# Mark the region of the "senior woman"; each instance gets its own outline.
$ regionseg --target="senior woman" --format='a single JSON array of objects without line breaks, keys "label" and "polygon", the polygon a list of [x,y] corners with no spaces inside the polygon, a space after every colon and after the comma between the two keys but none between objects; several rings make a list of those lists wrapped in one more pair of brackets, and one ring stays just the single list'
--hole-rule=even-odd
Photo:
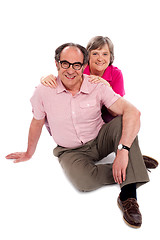
[{"label": "senior woman", "polygon": [[[89,55],[89,61],[83,73],[89,75],[90,77],[90,81],[93,83],[103,82],[105,84],[109,84],[115,92],[123,97],[125,94],[123,76],[121,70],[120,70],[116,67],[112,65],[114,60],[114,46],[111,40],[107,37],[100,36],[96,36],[90,40],[86,48],[87,48]],[[51,74],[46,77],[41,78],[41,83],[46,86],[52,87],[56,87],[57,85],[55,76]],[[143,158],[145,162],[147,168],[155,168],[158,166],[158,162],[154,159],[147,156],[143,156]],[[107,109],[104,105],[102,108],[102,117],[105,123],[111,121],[114,117]],[[46,123],[47,130],[48,129],[49,131],[49,128]]]},{"label": "senior woman", "polygon": [[124,89],[123,76],[121,70],[120,70],[112,65],[114,60],[114,47],[112,42],[108,37],[96,36],[90,40],[87,46],[87,48],[89,55],[89,62],[88,66],[84,69],[84,74],[98,76],[98,78],[92,77],[92,79],[95,79],[94,83],[101,81],[105,83],[107,81],[110,85],[114,91],[122,96],[124,96],[125,92]]},{"label": "senior woman", "polygon": [[[122,96],[126,95],[125,94],[123,76],[121,70],[114,66],[112,64],[114,60],[114,46],[112,42],[108,37],[96,36],[90,40],[87,46],[88,54],[89,52],[89,62],[88,66],[84,69],[84,74],[91,75],[91,81],[94,83],[101,82],[105,83],[109,83],[113,90],[118,94]],[[102,108],[102,117],[104,121],[104,122],[108,122],[113,119],[113,117],[108,111],[104,105]]]}]

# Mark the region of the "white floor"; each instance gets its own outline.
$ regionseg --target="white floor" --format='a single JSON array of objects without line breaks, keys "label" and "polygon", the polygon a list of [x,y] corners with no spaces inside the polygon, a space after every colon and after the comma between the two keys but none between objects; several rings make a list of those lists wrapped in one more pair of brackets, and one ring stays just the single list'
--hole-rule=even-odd
[{"label": "white floor", "polygon": [[[135,0],[131,2],[127,0],[91,1],[76,2],[72,0],[64,1],[39,1],[33,0],[23,1],[17,0],[13,1],[9,0],[0,4],[0,20],[2,24],[1,32],[0,55],[1,68],[0,99],[1,109],[0,127],[0,240],[61,240],[65,239],[76,240],[105,240],[109,238],[114,240],[135,239],[159,239],[160,231],[159,217],[160,213],[160,196],[159,192],[160,172],[160,167],[149,173],[150,182],[138,189],[138,201],[143,217],[143,226],[139,229],[133,229],[127,226],[124,222],[116,201],[120,190],[117,185],[105,187],[90,193],[81,193],[74,189],[65,176],[57,160],[52,153],[55,144],[44,128],[35,154],[29,162],[15,164],[11,161],[4,158],[10,152],[26,150],[28,130],[32,115],[29,100],[41,76],[52,73],[57,74],[54,65],[54,49],[63,43],[71,41],[79,43],[85,46],[90,38],[97,35],[109,36],[115,44],[115,60],[114,65],[120,68],[124,75],[126,98],[139,108],[141,112],[141,127],[139,138],[142,153],[153,157],[160,161],[159,138],[160,133],[159,118],[159,84],[160,80],[159,67],[160,45],[159,24],[160,20],[159,9],[159,1]],[[72,7],[72,11],[68,8]],[[113,156],[108,158],[111,160]]]},{"label": "white floor", "polygon": [[[136,230],[129,227],[124,223],[121,212],[118,207],[116,202],[119,192],[119,188],[117,185],[104,187],[98,190],[88,193],[80,193],[74,188],[66,178],[56,158],[52,156],[51,145],[50,139],[47,149],[45,142],[41,141],[39,145],[36,153],[32,160],[24,163],[14,164],[9,160],[4,159],[0,161],[0,190],[1,194],[0,201],[0,225],[1,227],[0,236],[3,236],[3,240],[16,239],[20,240],[37,239],[44,239],[51,240],[55,238],[59,240],[64,239],[106,239],[108,234],[113,235],[115,240],[119,235],[119,239],[123,239],[121,235],[125,236],[125,238],[134,239],[141,239],[144,235],[151,238],[155,229],[159,234],[159,222],[156,217],[160,211],[159,202],[159,188],[157,183],[159,180],[160,169],[153,170],[150,176],[150,182],[142,187],[138,189],[138,201],[143,218],[143,224],[141,228]],[[43,136],[47,140],[47,136]]]}]

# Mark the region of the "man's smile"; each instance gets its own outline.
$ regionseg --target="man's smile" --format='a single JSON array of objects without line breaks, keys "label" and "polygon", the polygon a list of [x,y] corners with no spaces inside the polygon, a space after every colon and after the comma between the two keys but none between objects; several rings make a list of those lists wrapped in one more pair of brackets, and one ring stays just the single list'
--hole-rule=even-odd
[{"label": "man's smile", "polygon": [[76,77],[75,76],[65,75],[66,78],[70,80],[72,80]]}]

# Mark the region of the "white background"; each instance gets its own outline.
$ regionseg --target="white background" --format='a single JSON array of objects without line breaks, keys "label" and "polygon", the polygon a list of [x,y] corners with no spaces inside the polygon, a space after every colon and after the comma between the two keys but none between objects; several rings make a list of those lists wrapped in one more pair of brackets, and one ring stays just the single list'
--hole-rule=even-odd
[{"label": "white background", "polygon": [[125,82],[126,98],[139,108],[142,114],[141,119],[141,128],[139,137],[142,153],[149,155],[159,160],[159,138],[160,134],[159,117],[159,86],[160,78],[159,69],[160,43],[159,25],[160,21],[159,8],[159,1],[137,0],[132,1],[124,0],[77,1],[73,0],[64,1],[34,0],[2,0],[0,4],[0,22],[1,26],[0,49],[0,108],[1,112],[0,125],[0,239],[5,240],[32,240],[39,239],[50,240],[55,239],[59,240],[64,239],[76,240],[99,239],[103,240],[109,237],[113,239],[140,239],[145,237],[149,239],[160,234],[158,217],[160,213],[159,194],[160,169],[153,170],[150,176],[150,182],[138,189],[138,200],[143,217],[143,224],[141,228],[136,230],[128,227],[123,221],[121,212],[117,206],[116,202],[119,192],[119,186],[105,187],[90,193],[80,193],[75,190],[66,178],[57,160],[52,153],[55,144],[44,127],[35,155],[29,162],[15,164],[5,159],[5,155],[15,151],[22,151],[26,150],[28,130],[32,116],[31,107],[29,100],[32,95],[34,88],[39,82],[41,76],[52,73],[56,74],[56,69],[54,65],[54,50],[60,45],[66,42],[75,42],[85,46],[91,37],[98,35],[109,36],[115,45],[115,60],[114,65],[122,70]]}]

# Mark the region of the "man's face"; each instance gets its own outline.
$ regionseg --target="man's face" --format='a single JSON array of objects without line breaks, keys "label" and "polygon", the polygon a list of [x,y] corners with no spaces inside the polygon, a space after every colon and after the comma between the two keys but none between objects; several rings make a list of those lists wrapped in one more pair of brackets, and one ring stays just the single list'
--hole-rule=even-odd
[{"label": "man's face", "polygon": [[[63,84],[67,90],[79,90],[81,86],[83,80],[82,76],[84,68],[82,65],[82,68],[79,70],[75,70],[71,64],[70,67],[66,69],[63,68],[60,62],[56,63],[56,64],[58,71],[58,75],[60,78]],[[83,64],[83,53],[78,48],[71,46],[70,46],[63,49],[60,55],[60,61],[66,61],[70,63],[73,63],[78,62],[82,64]]]}]

